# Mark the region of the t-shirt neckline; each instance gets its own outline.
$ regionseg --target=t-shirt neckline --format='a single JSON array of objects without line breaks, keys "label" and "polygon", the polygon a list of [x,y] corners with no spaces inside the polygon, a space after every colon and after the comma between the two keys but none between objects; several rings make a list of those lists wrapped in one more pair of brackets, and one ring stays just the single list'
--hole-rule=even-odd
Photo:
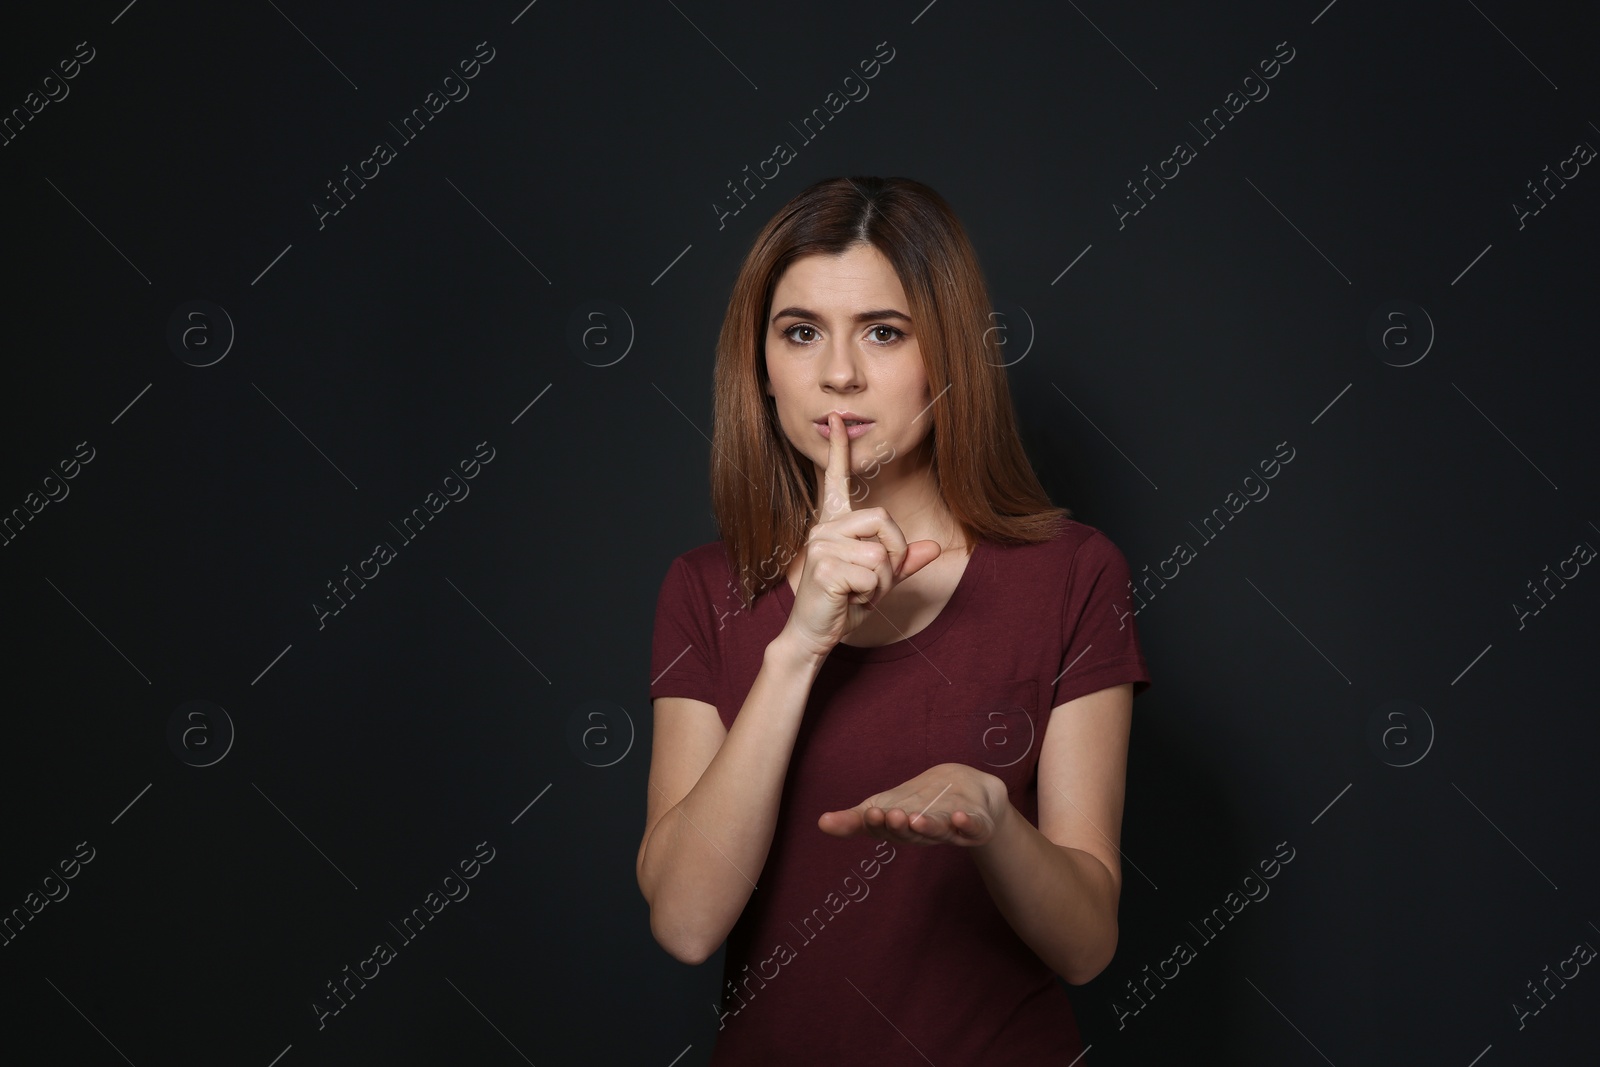
[{"label": "t-shirt neckline", "polygon": [[[951,627],[971,596],[971,586],[978,580],[974,572],[980,553],[986,553],[987,543],[981,540],[975,540],[965,567],[956,587],[942,609],[926,627],[908,637],[878,646],[854,646],[839,641],[830,652],[830,658],[836,657],[855,662],[877,662],[894,660],[917,654],[937,640]],[[795,597],[786,576],[776,585],[785,619],[794,607]]]}]

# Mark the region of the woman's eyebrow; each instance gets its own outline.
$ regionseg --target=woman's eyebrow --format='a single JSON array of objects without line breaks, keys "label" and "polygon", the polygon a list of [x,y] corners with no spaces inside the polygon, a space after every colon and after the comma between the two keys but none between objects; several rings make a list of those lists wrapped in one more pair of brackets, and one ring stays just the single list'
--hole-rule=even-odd
[{"label": "woman's eyebrow", "polygon": [[[908,323],[912,321],[909,315],[893,309],[888,308],[858,312],[853,317],[853,322],[862,323],[872,320],[890,318],[900,319]],[[771,322],[775,322],[784,317],[795,317],[820,320],[825,317],[808,309],[790,306],[773,314]]]}]

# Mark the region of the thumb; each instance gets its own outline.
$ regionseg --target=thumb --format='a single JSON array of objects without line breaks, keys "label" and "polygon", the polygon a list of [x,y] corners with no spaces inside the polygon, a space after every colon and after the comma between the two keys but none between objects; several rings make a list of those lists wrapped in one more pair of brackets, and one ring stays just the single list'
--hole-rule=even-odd
[{"label": "thumb", "polygon": [[859,831],[865,825],[860,812],[848,810],[824,812],[818,819],[818,829],[833,836],[844,837],[850,836]]},{"label": "thumb", "polygon": [[906,556],[896,576],[896,580],[903,580],[914,574],[923,567],[937,559],[942,551],[937,540],[920,540],[908,543]]}]

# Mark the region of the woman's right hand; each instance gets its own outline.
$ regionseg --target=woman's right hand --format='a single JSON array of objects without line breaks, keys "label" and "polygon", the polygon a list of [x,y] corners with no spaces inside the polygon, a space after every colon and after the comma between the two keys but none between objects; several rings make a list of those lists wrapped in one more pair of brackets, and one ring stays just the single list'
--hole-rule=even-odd
[{"label": "woman's right hand", "polygon": [[928,540],[907,543],[900,528],[882,507],[852,511],[849,487],[850,443],[842,417],[830,412],[830,456],[823,480],[818,489],[818,518],[808,535],[803,568],[794,603],[782,635],[820,659],[867,618],[869,610],[898,584],[938,557],[941,551],[938,541]]}]

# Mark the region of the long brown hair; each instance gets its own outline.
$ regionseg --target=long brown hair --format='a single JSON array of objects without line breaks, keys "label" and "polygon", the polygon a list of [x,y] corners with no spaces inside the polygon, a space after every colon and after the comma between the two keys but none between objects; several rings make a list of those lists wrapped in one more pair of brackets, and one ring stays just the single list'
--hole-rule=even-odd
[{"label": "long brown hair", "polygon": [[763,348],[772,294],[783,271],[797,258],[812,254],[837,255],[862,242],[872,245],[892,263],[907,296],[931,393],[932,468],[942,499],[970,542],[1038,543],[1053,538],[1072,511],[1053,505],[1029,462],[1019,437],[1000,345],[989,331],[991,306],[976,255],[954,211],[934,189],[910,178],[857,176],[825,179],[808,187],[784,205],[755,238],[734,283],[716,349],[711,468],[712,506],[745,607],[783,578],[787,566],[803,546],[815,513],[815,467],[784,435],[768,385]]}]

